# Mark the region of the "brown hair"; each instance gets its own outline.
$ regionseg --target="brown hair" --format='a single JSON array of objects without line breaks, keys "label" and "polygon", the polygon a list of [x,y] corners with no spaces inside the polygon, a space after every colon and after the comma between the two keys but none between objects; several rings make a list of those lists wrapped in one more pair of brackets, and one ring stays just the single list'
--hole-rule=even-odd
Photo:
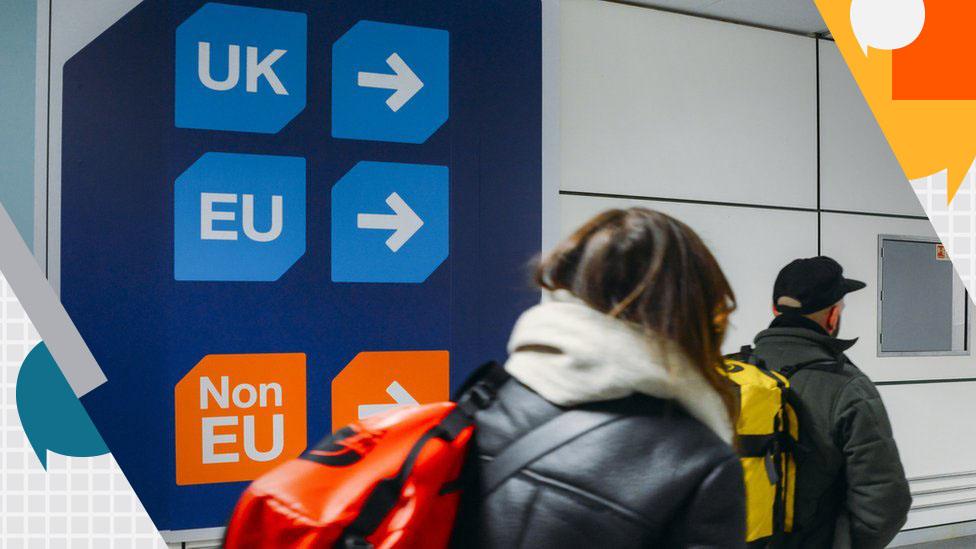
[{"label": "brown hair", "polygon": [[722,366],[721,344],[724,338],[728,316],[736,307],[734,294],[714,256],[691,228],[670,216],[646,208],[613,209],[596,216],[560,244],[536,267],[535,280],[540,287],[550,290],[567,290],[592,307],[607,314],[639,325],[659,340],[677,345],[703,377],[720,395],[733,423],[737,415],[736,393],[731,384],[717,369]]}]

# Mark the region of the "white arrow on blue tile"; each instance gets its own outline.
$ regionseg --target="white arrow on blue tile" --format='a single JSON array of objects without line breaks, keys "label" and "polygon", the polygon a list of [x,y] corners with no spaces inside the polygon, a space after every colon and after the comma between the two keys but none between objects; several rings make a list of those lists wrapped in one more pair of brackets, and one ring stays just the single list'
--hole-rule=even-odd
[{"label": "white arrow on blue tile", "polygon": [[387,197],[386,202],[394,212],[393,214],[371,214],[359,213],[357,220],[357,227],[361,229],[382,230],[395,230],[386,242],[387,247],[395,253],[424,225],[423,221],[406,203],[395,191]]},{"label": "white arrow on blue tile", "polygon": [[396,90],[386,101],[386,105],[395,113],[401,108],[425,85],[397,53],[393,53],[386,61],[395,74],[358,72],[358,85],[361,87]]}]

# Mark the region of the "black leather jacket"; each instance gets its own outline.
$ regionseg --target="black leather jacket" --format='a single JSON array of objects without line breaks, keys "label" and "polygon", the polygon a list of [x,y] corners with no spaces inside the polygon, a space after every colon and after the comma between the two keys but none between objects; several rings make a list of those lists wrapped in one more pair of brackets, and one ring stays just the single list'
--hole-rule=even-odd
[{"label": "black leather jacket", "polygon": [[523,434],[564,411],[513,379],[501,388],[494,403],[477,415],[476,439],[469,464],[474,464],[465,487],[455,531],[454,548],[555,548],[744,547],[745,502],[741,467],[731,448],[707,428],[671,402],[640,395],[586,406],[619,413],[619,418],[549,453],[506,481],[486,498],[479,492],[478,464],[490,459]]}]

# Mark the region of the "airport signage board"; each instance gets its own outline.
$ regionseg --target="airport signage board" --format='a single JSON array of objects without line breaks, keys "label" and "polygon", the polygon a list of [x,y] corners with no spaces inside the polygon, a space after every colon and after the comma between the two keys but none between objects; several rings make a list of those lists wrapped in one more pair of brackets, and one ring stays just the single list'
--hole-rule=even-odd
[{"label": "airport signage board", "polygon": [[529,286],[526,265],[539,251],[541,235],[541,5],[537,2],[336,0],[245,0],[221,2],[146,0],[73,57],[64,67],[60,256],[62,300],[109,380],[81,401],[161,531],[222,526],[246,483],[349,421],[395,408],[442,400],[482,361],[503,358],[508,332],[520,312],[539,297]]}]

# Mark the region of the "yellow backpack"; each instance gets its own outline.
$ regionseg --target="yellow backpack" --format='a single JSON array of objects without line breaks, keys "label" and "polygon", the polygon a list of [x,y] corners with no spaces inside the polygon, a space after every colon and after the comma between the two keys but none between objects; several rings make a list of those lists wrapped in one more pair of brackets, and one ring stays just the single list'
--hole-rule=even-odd
[{"label": "yellow backpack", "polygon": [[738,449],[744,474],[747,505],[746,541],[753,547],[766,547],[793,529],[793,515],[796,471],[795,450],[798,446],[799,428],[795,411],[790,402],[789,391],[790,384],[787,377],[764,368],[753,354],[751,347],[745,346],[739,353],[726,357],[724,374],[738,387],[740,398],[739,418],[736,427]]}]

